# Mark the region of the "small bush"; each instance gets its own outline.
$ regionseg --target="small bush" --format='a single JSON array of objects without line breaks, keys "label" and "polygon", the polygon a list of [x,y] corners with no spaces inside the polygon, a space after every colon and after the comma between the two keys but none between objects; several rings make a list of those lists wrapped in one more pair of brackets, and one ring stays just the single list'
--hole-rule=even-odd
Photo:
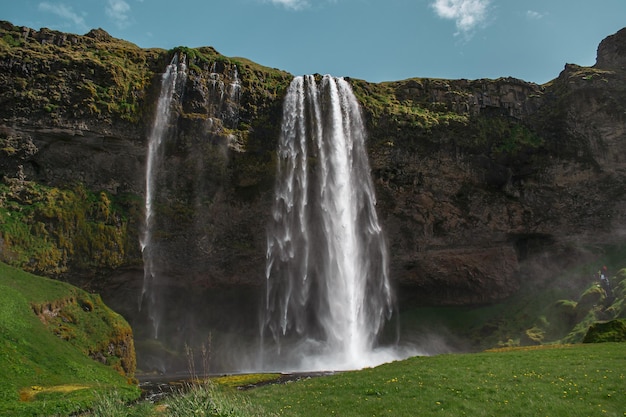
[{"label": "small bush", "polygon": [[540,328],[536,326],[528,329],[524,332],[522,344],[525,345],[541,344],[543,341],[545,336],[545,332]]}]

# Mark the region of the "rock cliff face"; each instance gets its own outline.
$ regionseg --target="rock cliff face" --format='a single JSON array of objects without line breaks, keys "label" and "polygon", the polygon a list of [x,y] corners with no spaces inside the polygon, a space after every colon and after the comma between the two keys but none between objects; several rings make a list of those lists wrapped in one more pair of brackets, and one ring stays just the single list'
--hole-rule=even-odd
[{"label": "rock cliff face", "polygon": [[[175,290],[244,287],[260,290],[264,285],[265,229],[271,205],[282,99],[292,75],[244,60],[225,58],[212,49],[143,50],[96,29],[83,36],[15,27],[5,22],[0,25],[0,142],[0,169],[4,178],[2,193],[2,257],[23,268],[64,279],[113,295],[113,306],[124,312],[141,287],[142,269],[138,238],[142,225],[147,137],[154,115],[160,75],[175,53],[187,60],[188,78],[172,118],[158,179],[157,234],[160,272]],[[602,41],[594,68],[568,64],[555,80],[542,86],[510,78],[491,80],[452,80],[414,79],[378,84],[350,79],[368,123],[368,144],[380,215],[391,251],[391,275],[400,290],[401,302],[437,304],[487,303],[502,300],[516,291],[522,279],[540,281],[562,265],[582,259],[588,248],[623,240],[626,211],[626,29]],[[90,212],[84,226],[107,251],[119,254],[95,264],[90,261],[101,248],[66,243],[59,230],[65,220],[36,208],[52,199],[38,188],[65,190],[84,185]],[[20,257],[24,247],[8,219],[18,211],[27,234],[45,236],[45,243],[61,253],[58,261],[38,262],[45,250]],[[124,239],[113,240],[99,230],[124,230]],[[80,224],[67,219],[69,233],[80,235]],[[225,93],[234,82],[241,86],[237,98]],[[109,211],[97,210],[107,198]]]},{"label": "rock cliff face", "polygon": [[400,284],[414,289],[423,302],[477,303],[486,302],[513,292],[521,279],[535,280],[539,283],[564,266],[575,264],[589,247],[624,240],[624,175],[625,127],[623,47],[626,31],[622,30],[604,41],[599,47],[598,64],[590,69],[568,64],[558,78],[542,86],[511,79],[464,81],[407,80],[390,85],[390,94],[398,100],[442,112],[448,111],[467,118],[424,128],[411,126],[411,120],[390,120],[372,114],[370,131],[373,166],[379,182],[379,208],[386,220],[386,230],[392,243],[394,275]]}]

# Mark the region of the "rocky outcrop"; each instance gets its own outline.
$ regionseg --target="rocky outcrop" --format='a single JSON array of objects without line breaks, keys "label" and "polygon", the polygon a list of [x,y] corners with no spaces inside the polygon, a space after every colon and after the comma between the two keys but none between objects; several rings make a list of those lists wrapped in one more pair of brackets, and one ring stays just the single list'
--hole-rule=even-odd
[{"label": "rocky outcrop", "polygon": [[601,42],[598,48],[595,68],[613,70],[626,70],[626,28],[619,30],[616,34],[609,36]]},{"label": "rocky outcrop", "polygon": [[[626,213],[626,116],[625,30],[602,41],[594,68],[568,64],[556,79],[542,86],[510,78],[491,80],[452,80],[414,79],[378,84],[349,80],[362,105],[368,128],[368,145],[381,218],[391,250],[391,274],[404,302],[436,304],[472,304],[499,301],[516,292],[521,279],[540,282],[562,263],[581,259],[589,247],[622,240]],[[264,282],[265,228],[270,211],[283,94],[292,76],[242,59],[225,58],[211,48],[146,51],[96,30],[82,36],[16,27],[4,22],[0,60],[0,116],[2,120],[0,166],[4,177],[62,189],[78,181],[93,193],[105,192],[128,236],[121,261],[95,268],[74,262],[68,249],[66,269],[35,272],[60,275],[95,289],[109,291],[142,287],[141,255],[137,243],[141,226],[147,140],[159,86],[159,75],[175,53],[185,57],[189,71],[183,94],[175,109],[159,170],[157,208],[160,271],[168,284],[180,289],[251,287],[261,291]],[[32,222],[51,232],[55,221],[32,218]],[[233,82],[241,87],[237,98],[226,94]],[[13,201],[10,193],[4,192],[4,202]],[[5,244],[10,233],[3,229]]]}]

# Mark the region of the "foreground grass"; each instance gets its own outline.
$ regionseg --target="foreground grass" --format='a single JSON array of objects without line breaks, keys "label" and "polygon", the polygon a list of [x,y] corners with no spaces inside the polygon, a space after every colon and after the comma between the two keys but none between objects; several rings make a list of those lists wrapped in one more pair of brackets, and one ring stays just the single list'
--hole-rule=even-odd
[{"label": "foreground grass", "polygon": [[626,344],[614,343],[558,345],[529,348],[516,348],[472,354],[451,354],[428,357],[417,357],[369,369],[257,388],[245,392],[237,391],[228,379],[224,385],[219,384],[220,379],[193,383],[190,387],[156,405],[140,404],[129,408],[118,398],[105,397],[90,416],[131,417],[237,416],[241,417],[296,416],[465,416],[524,417],[553,416],[605,416],[626,416]]},{"label": "foreground grass", "polygon": [[626,344],[605,343],[518,349],[470,354],[455,354],[413,358],[357,372],[347,372],[328,377],[310,379],[294,383],[257,388],[247,393],[251,401],[284,416],[444,416],[526,416],[530,417],[545,416],[626,416]]},{"label": "foreground grass", "polygon": [[277,413],[271,413],[264,408],[250,401],[246,396],[226,387],[220,387],[210,381],[206,381],[203,383],[193,385],[187,392],[176,395],[168,399],[162,408],[160,408],[162,416],[174,417],[193,416],[199,415],[203,416],[246,417],[262,417],[277,416]]}]

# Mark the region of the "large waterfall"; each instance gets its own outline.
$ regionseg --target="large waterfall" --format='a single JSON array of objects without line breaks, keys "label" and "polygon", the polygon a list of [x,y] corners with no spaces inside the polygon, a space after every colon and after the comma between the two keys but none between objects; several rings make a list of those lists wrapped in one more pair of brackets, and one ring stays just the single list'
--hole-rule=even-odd
[{"label": "large waterfall", "polygon": [[179,59],[178,55],[174,55],[171,62],[162,75],[160,93],[157,104],[156,112],[148,139],[148,150],[146,164],[145,215],[143,231],[140,237],[140,243],[144,266],[144,282],[139,302],[140,310],[145,300],[147,304],[148,314],[152,324],[152,338],[158,338],[159,326],[161,318],[157,307],[159,294],[156,288],[158,284],[158,279],[155,267],[155,251],[153,246],[154,218],[154,211],[153,207],[158,164],[160,159],[161,145],[168,131],[172,101],[185,82],[186,74],[185,58]]},{"label": "large waterfall", "polygon": [[385,361],[377,356],[377,338],[393,311],[393,296],[389,281],[385,240],[376,214],[374,193],[365,145],[365,131],[359,105],[347,81],[325,75],[318,84],[314,76],[294,77],[285,98],[281,133],[279,141],[277,176],[272,217],[268,230],[266,276],[267,280],[266,309],[263,326],[264,352],[268,366],[310,370],[333,369],[354,369]]}]

